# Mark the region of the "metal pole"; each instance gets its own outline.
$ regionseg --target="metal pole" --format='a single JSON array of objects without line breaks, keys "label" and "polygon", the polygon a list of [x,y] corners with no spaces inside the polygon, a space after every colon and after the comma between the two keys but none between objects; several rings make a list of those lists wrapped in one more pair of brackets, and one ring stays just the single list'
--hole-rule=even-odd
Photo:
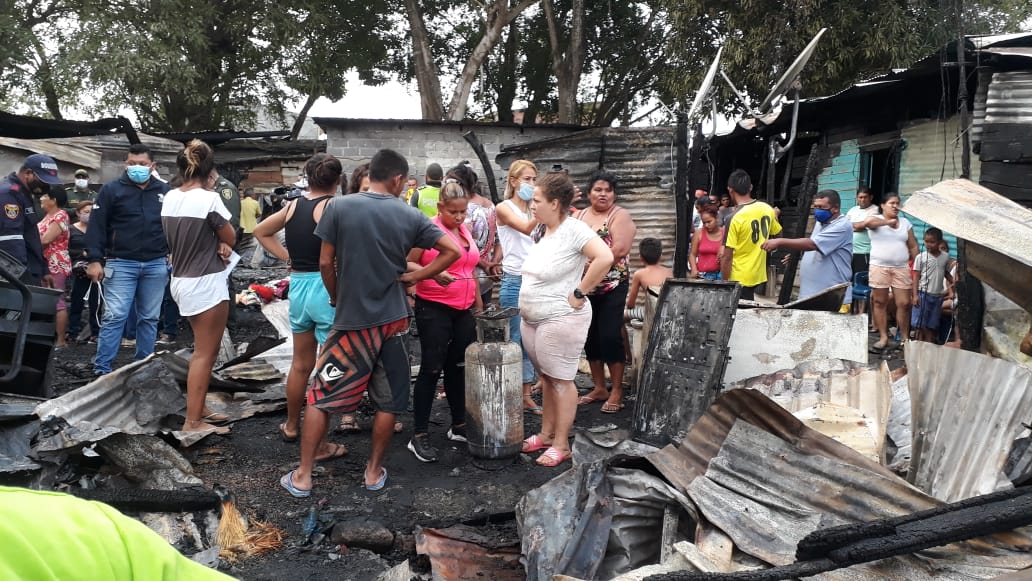
[{"label": "metal pole", "polygon": [[688,271],[688,255],[692,217],[692,206],[689,202],[687,187],[689,158],[688,151],[688,119],[684,113],[678,113],[675,131],[676,162],[674,191],[675,207],[675,238],[674,261],[673,269],[675,278],[686,278]]},{"label": "metal pole", "polygon": [[958,38],[957,42],[958,82],[958,103],[960,118],[960,129],[962,152],[961,172],[960,177],[966,179],[970,177],[971,164],[970,153],[971,149],[970,144],[967,83],[965,38],[963,30],[962,0],[956,0],[956,7],[957,30]]}]

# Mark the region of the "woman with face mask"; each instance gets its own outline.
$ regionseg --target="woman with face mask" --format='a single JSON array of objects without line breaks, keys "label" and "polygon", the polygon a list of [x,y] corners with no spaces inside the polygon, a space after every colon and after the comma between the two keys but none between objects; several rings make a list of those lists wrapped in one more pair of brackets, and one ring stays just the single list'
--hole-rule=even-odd
[{"label": "woman with face mask", "polygon": [[[82,315],[84,308],[88,302],[88,324],[91,332],[87,343],[95,343],[100,330],[100,291],[89,292],[92,283],[86,274],[87,263],[86,244],[86,236],[93,203],[89,201],[81,201],[76,206],[76,214],[78,219],[69,229],[69,253],[72,264],[72,283],[70,303],[68,332],[65,341],[74,342],[79,335],[82,327]],[[85,297],[89,294],[88,301]]]},{"label": "woman with face mask", "polygon": [[[521,268],[528,252],[534,243],[530,235],[538,223],[529,210],[537,177],[536,165],[526,160],[517,160],[510,165],[504,198],[496,207],[497,217],[497,232],[502,254],[501,266],[502,274],[499,295],[499,303],[502,308],[518,307],[522,276]],[[530,396],[535,376],[535,372],[526,350],[524,348],[522,373],[524,409],[539,416],[543,411]],[[520,316],[510,318],[510,339],[522,347],[520,330]]]},{"label": "woman with face mask", "polygon": [[69,245],[69,218],[63,207],[68,202],[65,193],[57,188],[39,197],[44,216],[37,225],[43,246],[43,254],[53,281],[53,288],[60,291],[55,318],[56,332],[55,348],[62,348],[66,346],[66,334],[68,326],[68,318],[67,305],[64,298],[67,276],[71,274],[71,263],[68,249]]}]

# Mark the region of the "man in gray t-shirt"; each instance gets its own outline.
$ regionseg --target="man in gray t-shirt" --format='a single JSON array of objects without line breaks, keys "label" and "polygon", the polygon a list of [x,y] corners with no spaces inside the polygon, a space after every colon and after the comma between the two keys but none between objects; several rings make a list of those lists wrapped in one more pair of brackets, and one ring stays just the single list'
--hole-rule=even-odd
[{"label": "man in gray t-shirt", "polygon": [[[379,490],[386,484],[387,472],[382,463],[394,429],[395,415],[407,409],[410,383],[408,360],[399,334],[408,328],[405,286],[437,275],[460,257],[460,247],[417,210],[397,201],[409,174],[406,158],[391,150],[380,150],[372,159],[369,166],[370,190],[332,200],[314,232],[322,241],[319,264],[321,277],[336,311],[333,330],[323,345],[316,366],[316,375],[308,392],[305,419],[302,428],[300,467],[280,478],[280,485],[295,497],[310,497],[315,456],[325,436],[329,413],[353,413],[367,390],[376,411],[370,456],[365,469],[364,482],[368,490]],[[430,264],[411,272],[407,272],[407,255],[413,247],[438,249],[439,254]],[[374,373],[386,375],[386,381],[370,381]]]}]

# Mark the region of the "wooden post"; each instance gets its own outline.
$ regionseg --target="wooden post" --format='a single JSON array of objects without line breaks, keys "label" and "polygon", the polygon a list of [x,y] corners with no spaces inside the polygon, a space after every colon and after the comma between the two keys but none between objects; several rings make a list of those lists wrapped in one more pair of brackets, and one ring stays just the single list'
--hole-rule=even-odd
[{"label": "wooden post", "polygon": [[687,189],[687,185],[689,166],[688,143],[688,123],[686,115],[682,114],[678,115],[675,131],[676,163],[674,191],[675,205],[675,238],[674,261],[673,269],[675,278],[686,278],[688,271],[688,253],[691,233],[692,219],[692,206]]},{"label": "wooden post", "polygon": [[[811,148],[804,175],[802,189],[800,194],[798,210],[798,220],[793,230],[793,234],[800,236],[804,235],[809,214],[808,209],[817,190],[817,166],[820,158],[818,145],[816,142]],[[790,302],[799,260],[799,254],[793,251],[786,266],[778,299],[778,304],[782,305]]]}]

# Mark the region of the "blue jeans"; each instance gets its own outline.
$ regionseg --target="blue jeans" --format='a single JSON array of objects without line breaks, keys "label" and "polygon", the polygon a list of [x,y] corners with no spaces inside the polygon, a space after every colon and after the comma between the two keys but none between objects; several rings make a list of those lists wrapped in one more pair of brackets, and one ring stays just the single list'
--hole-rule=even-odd
[{"label": "blue jeans", "polygon": [[174,338],[178,333],[178,325],[180,317],[180,312],[178,307],[171,295],[170,286],[166,284],[161,310],[161,332]]},{"label": "blue jeans", "polygon": [[165,257],[143,262],[120,259],[109,259],[104,269],[103,292],[105,310],[98,339],[97,353],[94,362],[94,371],[99,374],[111,372],[113,361],[117,354],[130,309],[134,305],[137,313],[135,359],[140,360],[153,353],[157,334],[157,324],[168,276]]},{"label": "blue jeans", "polygon": [[[499,303],[502,308],[518,307],[520,289],[522,280],[521,276],[503,273],[499,294]],[[521,317],[517,315],[510,318],[509,324],[510,330],[510,339],[521,346],[522,354],[522,373],[523,383],[532,383],[535,378],[535,372],[527,352],[523,346],[520,327]]]}]

